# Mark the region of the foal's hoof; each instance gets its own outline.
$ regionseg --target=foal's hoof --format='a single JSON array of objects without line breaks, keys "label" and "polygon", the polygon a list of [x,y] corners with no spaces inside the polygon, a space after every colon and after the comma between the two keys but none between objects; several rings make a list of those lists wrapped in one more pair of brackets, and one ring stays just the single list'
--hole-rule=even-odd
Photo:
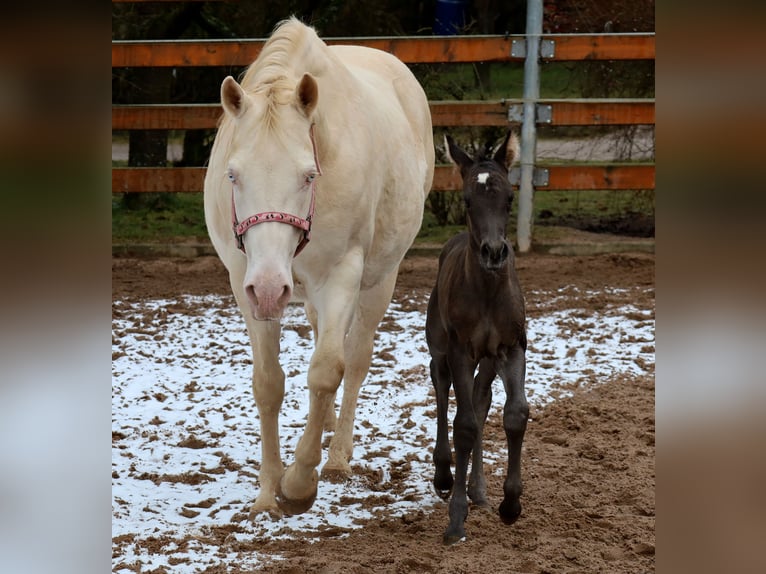
[{"label": "foal's hoof", "polygon": [[432,484],[437,495],[444,500],[449,499],[453,488],[454,480],[451,474],[447,474],[441,475],[437,473]]},{"label": "foal's hoof", "polygon": [[521,505],[519,501],[511,501],[503,500],[498,509],[501,520],[507,525],[513,524],[519,517],[521,513]]},{"label": "foal's hoof", "polygon": [[465,541],[466,537],[464,530],[454,532],[447,530],[443,535],[443,543],[446,545],[452,545],[459,542]]},{"label": "foal's hoof", "polygon": [[451,488],[446,490],[438,488],[434,485],[434,489],[436,493],[440,498],[444,500],[448,500],[451,494]]}]

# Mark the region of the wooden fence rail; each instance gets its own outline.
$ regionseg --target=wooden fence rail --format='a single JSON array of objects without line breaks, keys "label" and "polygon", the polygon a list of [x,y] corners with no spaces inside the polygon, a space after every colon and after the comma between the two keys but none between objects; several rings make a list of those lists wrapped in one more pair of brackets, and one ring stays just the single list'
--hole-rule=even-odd
[{"label": "wooden fence rail", "polygon": [[[329,44],[351,44],[369,46],[390,52],[406,63],[521,62],[524,58],[522,49],[525,36],[502,36],[395,37],[377,38],[334,38],[324,40]],[[217,66],[240,68],[248,65],[258,56],[265,39],[242,40],[114,41],[112,45],[112,67],[162,67]],[[536,121],[555,126],[630,125],[653,125],[655,121],[655,99],[551,99],[537,101],[537,108],[548,110]],[[542,55],[544,61],[655,59],[655,34],[630,34],[560,35],[552,34],[540,37],[548,44]],[[548,165],[537,163],[538,167],[548,170],[548,184],[539,189],[560,190],[599,189],[654,189],[655,168],[653,164],[599,165],[591,164]],[[221,113],[220,104],[157,104],[153,105],[114,105],[112,109],[112,130],[183,130],[215,128]],[[189,192],[202,190],[205,167],[171,168],[141,168],[129,167],[112,169],[112,189],[113,193],[162,191]],[[515,120],[513,114],[521,108],[521,99],[483,101],[430,101],[433,124],[437,126],[504,126]],[[449,166],[437,166],[433,186],[436,191],[460,189],[459,175]]]},{"label": "wooden fence rail", "polygon": [[[614,125],[655,124],[655,108],[653,99],[555,100],[539,100],[540,106],[550,106],[551,114],[549,125]],[[112,130],[150,129],[175,130],[216,128],[222,112],[220,104],[162,104],[158,105],[116,105],[112,107]],[[431,101],[430,106],[433,126],[503,126],[509,123],[509,111],[512,106],[520,106],[523,101],[516,99],[483,101]]]},{"label": "wooden fence rail", "polygon": [[[112,46],[112,67],[247,66],[256,59],[264,43],[264,39],[246,40],[168,40],[146,41],[113,41]],[[361,37],[324,39],[328,45],[349,44],[372,47],[392,53],[407,64],[426,63],[455,63],[523,61],[524,55],[512,56],[513,42],[524,42],[524,35],[493,36],[451,36],[367,38]],[[543,54],[542,59],[547,61],[610,60],[651,60],[655,58],[655,35],[645,33],[588,35],[556,34],[543,35],[542,40],[553,42],[553,53],[547,57]]]}]

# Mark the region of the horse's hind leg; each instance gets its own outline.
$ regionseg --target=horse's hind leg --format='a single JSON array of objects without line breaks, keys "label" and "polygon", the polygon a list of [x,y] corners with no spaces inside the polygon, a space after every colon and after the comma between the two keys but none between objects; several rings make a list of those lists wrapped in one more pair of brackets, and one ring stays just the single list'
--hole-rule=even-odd
[{"label": "horse's hind leg", "polygon": [[521,456],[522,444],[527,424],[529,410],[524,391],[525,369],[525,349],[518,343],[509,353],[507,360],[502,362],[498,369],[505,386],[506,394],[506,401],[504,409],[503,423],[508,443],[508,463],[506,479],[503,486],[504,498],[499,508],[499,513],[502,520],[508,524],[514,523],[521,513],[520,495],[522,491],[521,472]]},{"label": "horse's hind leg", "polygon": [[374,346],[375,332],[387,309],[391,299],[396,281],[398,269],[396,269],[373,288],[361,292],[355,317],[344,344],[344,351],[346,366],[344,375],[342,403],[334,435],[331,441],[328,454],[328,460],[322,471],[322,476],[332,480],[342,480],[351,475],[351,469],[349,463],[353,454],[353,429],[356,409],[360,388],[369,370]]},{"label": "horse's hind leg", "polygon": [[480,362],[478,373],[474,379],[473,396],[473,406],[478,428],[475,442],[473,446],[471,472],[468,489],[468,495],[473,503],[480,506],[487,505],[486,492],[486,481],[483,466],[483,432],[485,423],[491,403],[492,395],[492,383],[496,374],[493,359],[485,359]]},{"label": "horse's hind leg", "polygon": [[[335,401],[335,393],[328,407],[324,420],[324,431],[334,431],[336,426]],[[304,307],[305,312],[313,331],[314,341],[316,341],[318,336],[317,319],[317,313],[315,308],[306,300]]]}]

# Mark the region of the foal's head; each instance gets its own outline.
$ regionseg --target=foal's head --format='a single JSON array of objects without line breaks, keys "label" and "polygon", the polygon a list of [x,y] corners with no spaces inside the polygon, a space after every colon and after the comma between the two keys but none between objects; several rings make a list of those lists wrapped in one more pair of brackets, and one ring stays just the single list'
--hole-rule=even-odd
[{"label": "foal's head", "polygon": [[460,169],[463,182],[463,193],[466,209],[471,248],[477,255],[482,266],[487,270],[496,271],[504,267],[509,255],[511,248],[506,238],[506,230],[513,198],[513,190],[508,178],[508,170],[517,158],[519,153],[519,143],[516,134],[509,131],[503,143],[489,160],[480,153],[474,160],[457,145],[448,134],[445,138],[449,157]]}]

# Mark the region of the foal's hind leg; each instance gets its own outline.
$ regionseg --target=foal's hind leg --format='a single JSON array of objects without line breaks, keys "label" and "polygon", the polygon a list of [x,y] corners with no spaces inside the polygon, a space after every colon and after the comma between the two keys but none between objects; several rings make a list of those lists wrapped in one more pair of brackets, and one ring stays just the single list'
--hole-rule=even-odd
[{"label": "foal's hind leg", "polygon": [[486,492],[486,481],[483,466],[483,430],[491,403],[492,395],[492,383],[496,374],[493,359],[483,359],[480,363],[478,373],[474,379],[473,396],[473,406],[477,424],[478,425],[476,438],[472,452],[472,458],[471,473],[468,488],[468,495],[474,504],[480,506],[487,505]]},{"label": "foal's hind leg", "polygon": [[521,456],[522,444],[527,424],[529,410],[524,391],[525,369],[525,350],[521,344],[516,344],[509,352],[507,360],[498,362],[498,371],[504,383],[506,394],[506,401],[504,409],[503,423],[508,443],[508,462],[507,475],[503,486],[504,498],[499,508],[500,517],[507,524],[514,523],[521,513],[520,495],[522,491],[521,472]]},{"label": "foal's hind leg", "polygon": [[396,267],[385,279],[370,289],[360,292],[356,313],[349,332],[344,341],[344,354],[346,362],[343,384],[342,404],[335,432],[330,444],[327,463],[323,467],[322,476],[332,480],[342,480],[351,475],[350,461],[353,454],[353,428],[358,397],[361,385],[369,370],[374,346],[375,332],[387,309],[394,291],[398,269]]}]

